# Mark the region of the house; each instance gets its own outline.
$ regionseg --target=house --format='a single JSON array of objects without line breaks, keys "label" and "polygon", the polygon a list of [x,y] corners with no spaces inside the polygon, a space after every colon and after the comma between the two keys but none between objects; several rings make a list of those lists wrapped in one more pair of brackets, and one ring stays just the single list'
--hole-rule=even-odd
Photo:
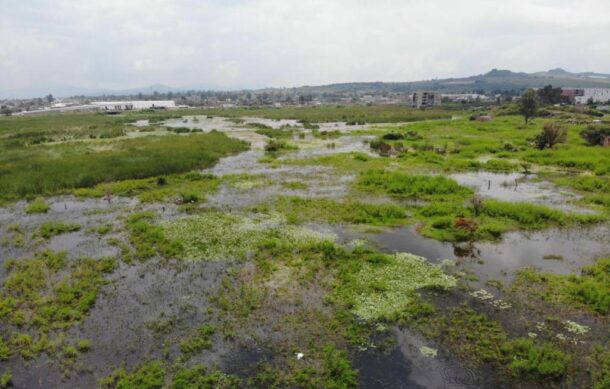
[{"label": "house", "polygon": [[429,107],[440,106],[441,104],[442,95],[438,92],[418,90],[413,94],[412,99],[412,107],[417,108],[425,108]]},{"label": "house", "polygon": [[575,97],[574,99],[576,104],[588,104],[589,102],[598,103],[606,103],[610,101],[610,88],[586,88],[582,90],[582,94]]},{"label": "house", "polygon": [[136,110],[149,109],[158,109],[175,108],[176,106],[174,100],[153,100],[149,101],[116,101],[114,102],[110,101],[93,102],[90,104],[99,109],[109,111]]}]

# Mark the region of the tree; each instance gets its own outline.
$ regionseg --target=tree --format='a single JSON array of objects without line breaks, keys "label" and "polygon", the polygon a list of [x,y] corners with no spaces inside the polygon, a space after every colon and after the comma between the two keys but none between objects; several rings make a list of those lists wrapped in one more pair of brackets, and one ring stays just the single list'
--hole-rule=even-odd
[{"label": "tree", "polygon": [[546,85],[545,87],[538,90],[537,94],[540,100],[541,104],[545,105],[558,104],[562,101],[562,88],[555,88],[551,85]]},{"label": "tree", "polygon": [[524,116],[525,124],[527,125],[530,119],[536,116],[539,104],[539,100],[536,91],[532,89],[528,89],[521,97],[519,104],[519,112]]},{"label": "tree", "polygon": [[46,96],[45,99],[46,99],[48,103],[52,103],[54,100],[54,98],[52,94],[50,94]]},{"label": "tree", "polygon": [[535,138],[535,145],[538,149],[553,148],[553,146],[559,143],[565,143],[567,139],[567,130],[562,124],[558,123],[548,123],[544,125],[542,132]]}]

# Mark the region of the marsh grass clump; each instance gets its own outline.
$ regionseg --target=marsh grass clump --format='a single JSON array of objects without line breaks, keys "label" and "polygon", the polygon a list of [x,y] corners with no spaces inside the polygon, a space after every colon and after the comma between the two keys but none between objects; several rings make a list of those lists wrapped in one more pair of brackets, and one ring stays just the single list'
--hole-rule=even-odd
[{"label": "marsh grass clump", "polygon": [[464,198],[473,194],[472,190],[468,188],[460,186],[457,182],[449,178],[443,176],[413,175],[400,172],[390,172],[378,170],[371,170],[362,174],[358,180],[358,186],[362,189],[385,193],[398,196],[423,199],[454,198]]},{"label": "marsh grass clump", "polygon": [[502,346],[502,352],[508,357],[508,369],[516,376],[523,379],[530,378],[539,381],[559,380],[565,376],[571,361],[571,357],[550,343],[544,343],[541,345],[536,345],[532,339],[521,338],[509,342],[505,342]]},{"label": "marsh grass clump", "polygon": [[44,213],[48,212],[49,208],[49,205],[48,205],[43,197],[36,197],[35,199],[26,205],[25,211],[29,214]]},{"label": "marsh grass clump", "polygon": [[59,221],[49,221],[41,224],[35,233],[35,236],[40,237],[45,239],[49,239],[55,236],[70,232],[80,231],[81,227],[79,224],[67,222]]},{"label": "marsh grass clump", "polygon": [[[36,146],[36,150],[11,149],[0,158],[0,197],[10,200],[29,195],[35,195],[61,193],[79,188],[92,188],[100,183],[139,179],[182,173],[211,166],[224,156],[246,150],[249,146],[244,142],[230,138],[222,133],[213,131],[209,133],[184,136],[149,136],[118,141],[110,141],[108,146],[100,150],[86,143],[49,145]],[[13,161],[9,164],[1,163],[7,160]]]},{"label": "marsh grass clump", "polygon": [[248,126],[252,127],[257,128],[255,132],[258,134],[266,136],[269,138],[278,139],[292,139],[296,131],[294,128],[280,128],[276,129],[259,123],[248,123]]},{"label": "marsh grass clump", "polygon": [[567,304],[573,307],[583,307],[592,312],[604,315],[610,313],[610,258],[597,259],[595,264],[583,267],[580,275],[558,275],[539,272],[531,268],[523,269],[517,273],[517,278],[513,286],[514,290],[526,292],[533,297],[554,305]]},{"label": "marsh grass clump", "polygon": [[108,183],[99,184],[91,188],[82,188],[74,191],[75,195],[81,197],[102,197],[107,195],[132,197],[137,196],[141,201],[146,203],[153,202],[162,202],[170,200],[181,202],[184,201],[183,194],[193,194],[200,201],[205,200],[205,194],[215,191],[218,187],[221,181],[213,175],[209,174],[203,174],[195,171],[190,173],[131,180],[126,180]]},{"label": "marsh grass clump", "polygon": [[312,199],[295,196],[280,196],[273,205],[275,210],[285,215],[288,220],[293,223],[302,223],[310,221],[324,222],[334,224],[344,223],[357,224],[388,225],[395,225],[404,224],[409,222],[406,210],[401,206],[394,204],[373,204],[365,203],[350,199],[343,201],[322,198],[316,199]]},{"label": "marsh grass clump", "polygon": [[207,324],[198,328],[196,334],[187,337],[180,342],[180,349],[182,353],[186,354],[190,354],[199,352],[205,349],[209,349],[213,347],[212,336],[216,333],[216,328],[212,325]]},{"label": "marsh grass clump", "polygon": [[67,259],[65,252],[54,252],[46,250],[37,253],[34,258],[10,261],[7,266],[7,277],[2,288],[3,304],[2,317],[7,317],[15,324],[20,324],[25,317],[31,318],[30,324],[41,329],[56,328],[66,328],[79,321],[90,308],[94,301],[100,286],[104,284],[103,274],[111,272],[116,265],[114,260],[109,258],[98,260],[83,258],[73,261]]},{"label": "marsh grass clump", "polygon": [[289,143],[284,140],[277,140],[273,138],[265,145],[265,152],[268,154],[275,154],[284,151],[298,150],[297,146]]},{"label": "marsh grass clump", "polygon": [[125,222],[130,235],[130,240],[135,249],[134,257],[140,260],[148,259],[158,254],[166,258],[171,258],[180,255],[184,249],[180,241],[167,238],[163,228],[154,222],[155,216],[153,212],[143,212],[130,215]]},{"label": "marsh grass clump", "polygon": [[12,374],[10,370],[6,370],[1,376],[0,374],[0,389],[3,389],[8,388],[12,386]]},{"label": "marsh grass clump", "polygon": [[217,369],[208,369],[202,365],[195,365],[191,367],[171,365],[165,362],[155,360],[143,363],[128,371],[124,368],[117,369],[108,376],[98,381],[99,388],[108,389],[158,389],[217,388],[230,389],[244,387],[241,379],[233,375],[226,374]]}]

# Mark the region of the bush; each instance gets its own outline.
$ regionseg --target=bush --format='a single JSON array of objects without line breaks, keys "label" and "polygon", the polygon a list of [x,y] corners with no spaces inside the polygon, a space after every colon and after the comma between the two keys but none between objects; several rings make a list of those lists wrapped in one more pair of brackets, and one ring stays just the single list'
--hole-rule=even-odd
[{"label": "bush", "polygon": [[548,148],[553,148],[553,146],[559,143],[565,143],[567,140],[567,132],[566,128],[562,125],[558,123],[549,123],[544,125],[542,132],[534,139],[534,143],[537,148],[541,150]]},{"label": "bush", "polygon": [[579,133],[590,145],[601,145],[606,137],[610,137],[610,126],[604,125],[590,125]]}]

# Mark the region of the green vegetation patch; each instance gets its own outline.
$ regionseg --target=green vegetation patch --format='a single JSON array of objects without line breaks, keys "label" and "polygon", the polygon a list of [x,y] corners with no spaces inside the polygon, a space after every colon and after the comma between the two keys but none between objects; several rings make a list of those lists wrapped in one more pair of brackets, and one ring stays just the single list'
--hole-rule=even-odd
[{"label": "green vegetation patch", "polygon": [[385,225],[396,225],[408,223],[408,218],[406,210],[399,205],[386,203],[384,204],[373,204],[356,201],[352,199],[348,199],[340,201],[324,198],[313,199],[294,196],[279,196],[277,200],[273,205],[273,209],[285,215],[288,221],[295,223],[301,223],[314,221],[335,224],[343,223],[358,224]]},{"label": "green vegetation patch", "polygon": [[545,302],[559,305],[568,304],[575,307],[582,307],[602,315],[607,315],[610,311],[610,258],[597,259],[595,264],[583,268],[580,275],[558,275],[539,272],[530,268],[519,271],[513,287],[514,290],[524,292]]},{"label": "green vegetation patch", "polygon": [[162,227],[165,235],[168,239],[179,243],[184,249],[180,256],[182,259],[197,260],[237,259],[243,259],[247,253],[252,252],[260,242],[271,236],[289,240],[294,244],[322,240],[334,240],[334,236],[315,232],[311,230],[295,226],[287,225],[285,219],[279,214],[266,215],[260,214],[250,218],[218,212],[211,211],[164,223]]},{"label": "green vegetation patch", "polygon": [[456,280],[443,272],[439,266],[431,264],[424,258],[404,253],[392,255],[381,255],[369,257],[368,261],[363,262],[358,272],[354,274],[347,287],[354,293],[354,306],[353,311],[361,318],[367,320],[393,320],[406,310],[412,301],[411,297],[416,290],[424,288],[431,288],[446,289],[455,287]]},{"label": "green vegetation patch", "polygon": [[45,239],[49,239],[55,236],[70,232],[78,231],[82,228],[79,224],[60,221],[49,221],[41,224],[35,233],[35,236],[40,237]]},{"label": "green vegetation patch", "polygon": [[152,361],[143,364],[129,371],[123,368],[117,369],[107,377],[99,381],[99,387],[106,389],[160,389],[164,388],[173,389],[188,389],[192,388],[211,389],[216,388],[229,389],[242,387],[241,379],[235,376],[226,374],[216,369],[208,369],[202,365],[198,365],[191,367],[181,367],[177,368],[169,366],[160,361]]},{"label": "green vegetation patch", "polygon": [[56,193],[76,188],[88,188],[104,182],[144,178],[179,173],[211,166],[221,157],[248,149],[244,142],[228,137],[222,133],[213,131],[209,133],[184,136],[145,137],[115,141],[86,142],[36,146],[25,149],[12,149],[0,156],[0,191],[2,198],[10,200],[28,195]]},{"label": "green vegetation patch", "polygon": [[49,208],[49,207],[44,198],[40,197],[37,197],[37,198],[26,205],[25,211],[29,214],[44,213],[48,212]]},{"label": "green vegetation patch", "polygon": [[94,303],[101,286],[105,284],[104,274],[112,272],[116,265],[116,260],[109,258],[99,259],[81,258],[74,260],[68,260],[65,252],[56,252],[45,250],[37,253],[34,258],[11,260],[6,261],[7,276],[4,281],[1,291],[0,308],[0,319],[5,320],[14,325],[21,326],[31,326],[42,331],[47,331],[51,329],[66,329],[82,320]]},{"label": "green vegetation patch", "polygon": [[206,194],[213,192],[217,189],[221,181],[213,175],[209,174],[202,174],[195,171],[189,173],[130,180],[126,180],[99,184],[90,188],[80,188],[73,191],[76,196],[87,197],[119,196],[130,197],[136,196],[143,202],[160,202],[171,200],[179,203],[189,202],[194,199],[198,202],[203,200]]},{"label": "green vegetation patch", "polygon": [[412,175],[400,172],[393,172],[377,170],[373,170],[363,173],[358,180],[358,185],[361,189],[384,193],[392,195],[412,198],[423,199],[454,198],[462,198],[473,193],[471,189],[461,186],[454,180],[444,176],[418,175]]}]

